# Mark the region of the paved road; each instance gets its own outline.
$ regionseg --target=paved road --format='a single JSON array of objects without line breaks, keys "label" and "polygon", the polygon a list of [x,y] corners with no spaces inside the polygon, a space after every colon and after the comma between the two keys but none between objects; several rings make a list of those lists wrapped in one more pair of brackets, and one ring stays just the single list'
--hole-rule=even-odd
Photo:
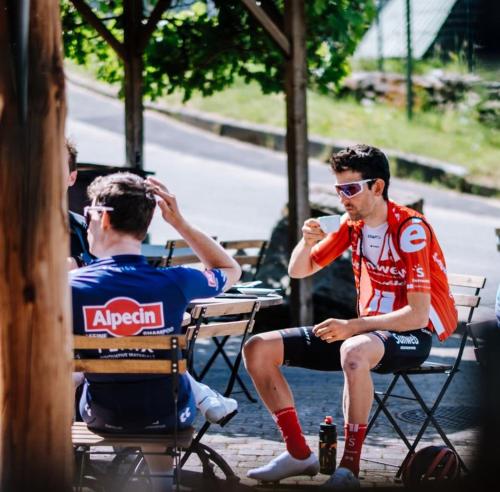
[{"label": "paved road", "polygon": [[[287,200],[286,158],[283,154],[210,134],[177,122],[156,113],[145,112],[145,169],[154,171],[176,194],[187,217],[200,227],[221,239],[263,237],[268,237]],[[394,179],[391,185],[394,190],[416,193],[424,198],[426,214],[438,233],[451,271],[488,275],[488,284],[483,295],[482,305],[493,308],[496,286],[500,283],[500,256],[496,252],[494,228],[500,226],[500,201],[464,195],[417,183]],[[121,103],[68,84],[69,117],[68,132],[78,144],[80,161],[120,165],[124,162],[123,107]],[[310,160],[310,183],[327,183],[332,181],[328,167],[317,161]],[[156,217],[153,224],[152,242],[178,236]]]}]

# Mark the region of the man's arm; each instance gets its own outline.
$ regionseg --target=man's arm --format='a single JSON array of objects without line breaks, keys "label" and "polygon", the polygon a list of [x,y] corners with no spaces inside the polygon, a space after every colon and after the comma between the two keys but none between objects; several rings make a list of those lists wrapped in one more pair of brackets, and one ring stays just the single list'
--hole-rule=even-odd
[{"label": "man's arm", "polygon": [[185,239],[189,246],[207,269],[211,269],[215,268],[221,270],[227,278],[225,288],[229,288],[233,284],[238,281],[241,275],[241,269],[238,263],[214,240],[198,229],[192,226],[185,220],[180,212],[175,198],[162,183],[153,178],[146,179],[153,186],[153,191],[159,198],[158,203],[165,221],[175,228],[180,235]]},{"label": "man's arm", "polygon": [[311,258],[311,251],[314,245],[326,237],[326,234],[321,230],[318,219],[307,219],[302,228],[303,237],[294,249],[292,253],[288,269],[289,277],[296,278],[303,278],[312,275],[321,269],[322,267],[316,264]]},{"label": "man's arm", "polygon": [[407,293],[408,305],[393,312],[379,315],[357,318],[349,320],[328,319],[315,326],[313,330],[316,335],[322,339],[330,343],[335,341],[344,340],[355,335],[380,330],[385,330],[399,332],[411,331],[417,329],[424,328],[428,325],[431,300],[431,295],[427,293],[416,292],[416,293]]}]

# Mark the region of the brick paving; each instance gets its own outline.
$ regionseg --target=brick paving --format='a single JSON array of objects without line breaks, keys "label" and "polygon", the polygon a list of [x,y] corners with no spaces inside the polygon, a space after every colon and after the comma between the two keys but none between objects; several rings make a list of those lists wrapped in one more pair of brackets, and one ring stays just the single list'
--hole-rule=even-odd
[{"label": "brick paving", "polygon": [[[281,481],[279,485],[273,484],[260,484],[246,477],[249,469],[265,464],[285,450],[281,436],[269,414],[260,401],[251,404],[242,392],[232,396],[239,400],[239,413],[225,426],[212,425],[202,441],[222,456],[239,479],[239,483],[229,484],[223,480],[214,481],[203,479],[201,464],[196,456],[190,458],[182,470],[181,491],[260,491],[307,490],[314,489],[326,481],[327,476],[319,474],[314,477],[295,477]],[[292,368],[283,369],[294,394],[299,416],[307,441],[312,449],[317,453],[319,425],[325,415],[333,415],[339,433],[338,462],[342,454],[344,442],[341,429],[343,424],[341,405],[343,378],[342,373],[329,373]],[[394,479],[397,469],[406,454],[406,448],[384,416],[380,416],[365,442],[362,455],[360,479],[362,488],[377,487],[401,487],[402,483]],[[479,395],[479,370],[471,347],[467,346],[459,370],[440,406],[472,414],[478,409]],[[444,426],[448,436],[467,465],[473,464],[479,429],[474,425],[479,419],[470,417]],[[418,403],[411,401],[393,399],[389,407],[409,439],[415,436],[420,426],[402,419],[404,412],[418,410]],[[459,336],[453,335],[442,345],[436,341],[429,360],[440,362],[452,362],[459,344]],[[432,403],[436,390],[444,380],[444,375],[415,376],[413,380],[427,403]],[[204,382],[222,392],[228,377],[228,370],[223,361],[219,361],[209,372]],[[201,364],[212,352],[211,340],[198,340],[195,360]],[[418,448],[442,442],[434,428],[430,426]],[[392,375],[374,375],[374,383],[377,390],[384,390],[389,383]],[[245,369],[241,368],[240,375],[254,396],[255,391]],[[238,340],[234,339],[228,345],[228,354],[233,357],[239,348]],[[93,457],[104,467],[114,456],[101,455]],[[398,394],[409,395],[408,391],[398,383]],[[144,492],[139,483],[131,491]],[[200,427],[203,422],[199,416],[194,426]],[[222,473],[216,469],[216,474],[222,478]]]},{"label": "brick paving", "polygon": [[[282,481],[278,487],[259,484],[245,476],[249,469],[266,463],[285,449],[281,437],[271,417],[260,401],[256,403],[250,403],[242,392],[234,395],[239,400],[239,413],[224,427],[213,425],[202,441],[224,457],[240,480],[237,490],[309,489],[321,484],[329,477],[319,474],[315,477],[296,477]],[[332,415],[340,430],[343,423],[341,404],[343,378],[341,373],[328,373],[292,368],[284,368],[285,374],[294,394],[301,423],[308,442],[312,449],[317,450],[319,425],[325,415]],[[363,451],[360,476],[362,487],[385,486],[402,486],[395,478],[396,471],[406,453],[406,448],[383,415],[380,417],[366,441]],[[457,374],[440,406],[471,411],[477,410],[479,398],[479,371],[470,345],[465,351],[460,370]],[[463,421],[445,427],[448,436],[468,466],[473,462],[478,430],[473,424]],[[390,407],[407,436],[415,436],[419,429],[417,424],[408,422],[400,418],[404,411],[418,410],[418,404],[412,401],[392,399]],[[460,337],[455,335],[443,344],[436,341],[429,360],[439,362],[451,362],[456,354]],[[413,377],[416,385],[428,404],[433,401],[436,389],[445,380],[443,375]],[[211,369],[204,381],[222,392],[227,377],[227,367],[221,362]],[[442,444],[436,431],[431,427],[426,432],[419,448],[432,444]],[[196,458],[190,458],[184,469],[186,477],[198,475],[202,468]],[[211,351],[210,340],[199,341],[197,358],[201,363]],[[388,385],[391,375],[374,375],[375,389],[382,390]],[[255,390],[243,367],[239,372],[254,396]],[[234,355],[239,347],[234,340],[229,347],[228,353]],[[339,460],[343,449],[343,437],[339,434],[338,455]],[[398,394],[405,395],[410,394],[400,385]]]}]

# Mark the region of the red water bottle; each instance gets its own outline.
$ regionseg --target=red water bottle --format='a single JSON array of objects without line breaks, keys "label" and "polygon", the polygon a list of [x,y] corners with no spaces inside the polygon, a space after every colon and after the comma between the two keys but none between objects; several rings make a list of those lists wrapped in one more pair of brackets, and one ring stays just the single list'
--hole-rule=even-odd
[{"label": "red water bottle", "polygon": [[320,424],[319,439],[319,451],[320,473],[330,475],[335,471],[336,467],[337,441],[337,431],[336,426],[333,422],[333,418],[330,416],[326,416],[323,423]]}]

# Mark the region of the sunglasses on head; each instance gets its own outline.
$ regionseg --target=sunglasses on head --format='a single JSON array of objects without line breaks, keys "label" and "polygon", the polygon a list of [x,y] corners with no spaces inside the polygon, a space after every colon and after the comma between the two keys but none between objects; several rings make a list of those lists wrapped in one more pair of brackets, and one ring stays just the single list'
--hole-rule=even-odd
[{"label": "sunglasses on head", "polygon": [[368,183],[377,180],[374,178],[370,179],[366,179],[358,181],[340,184],[335,184],[335,189],[338,195],[342,194],[345,197],[349,199],[359,194],[363,191],[363,187],[364,183]]},{"label": "sunglasses on head", "polygon": [[96,205],[94,206],[85,206],[83,212],[87,226],[89,226],[91,219],[91,212],[94,211],[100,213],[104,212],[105,211],[112,211],[115,209],[112,207]]}]

